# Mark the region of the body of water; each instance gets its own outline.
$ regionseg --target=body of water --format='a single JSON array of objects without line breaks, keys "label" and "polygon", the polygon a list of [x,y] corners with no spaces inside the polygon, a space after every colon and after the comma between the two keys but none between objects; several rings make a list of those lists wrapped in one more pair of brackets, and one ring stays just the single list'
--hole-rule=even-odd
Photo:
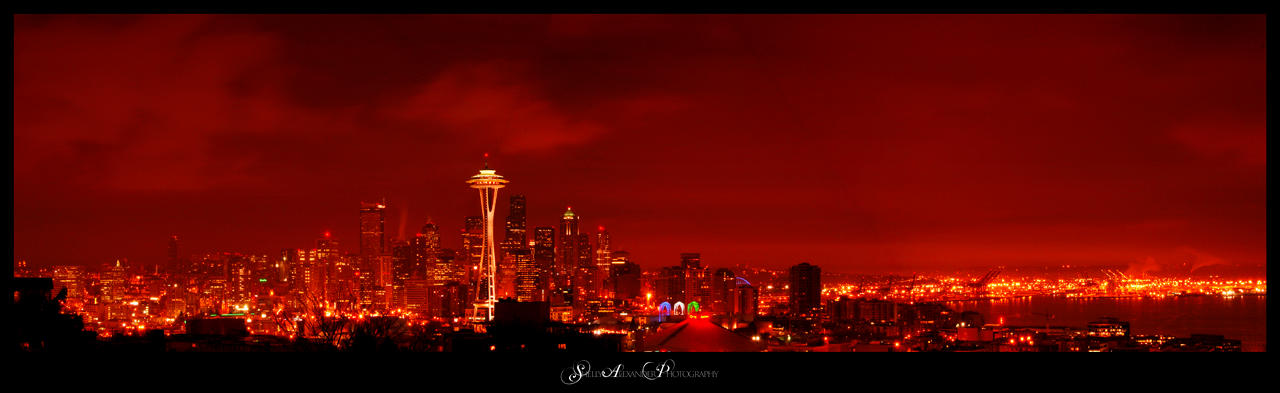
[{"label": "body of water", "polygon": [[955,311],[977,311],[983,314],[987,323],[997,323],[1002,316],[1006,325],[1029,326],[1044,326],[1046,317],[1034,313],[1054,314],[1054,318],[1048,321],[1051,325],[1083,328],[1090,322],[1106,316],[1130,322],[1131,335],[1150,335],[1155,334],[1187,338],[1192,334],[1214,334],[1240,340],[1244,351],[1257,352],[1266,350],[1266,296],[1238,296],[1234,297],[1202,296],[1151,298],[1070,298],[1059,296],[1033,296],[1029,297],[995,300],[948,302]]}]

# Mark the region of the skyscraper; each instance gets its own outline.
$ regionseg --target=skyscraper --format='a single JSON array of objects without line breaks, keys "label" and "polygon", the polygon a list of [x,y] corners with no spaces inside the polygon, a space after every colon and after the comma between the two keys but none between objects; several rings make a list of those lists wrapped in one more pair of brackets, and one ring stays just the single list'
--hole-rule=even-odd
[{"label": "skyscraper", "polygon": [[429,303],[430,293],[432,286],[429,280],[420,278],[405,280],[404,290],[405,294],[405,309],[417,313],[426,315],[430,315]]},{"label": "skyscraper", "polygon": [[385,222],[385,203],[362,203],[360,211],[360,230],[359,253],[362,256],[372,256],[381,255],[385,250],[385,240],[384,236]]},{"label": "skyscraper", "polygon": [[708,302],[711,310],[717,314],[726,315],[730,315],[734,313],[737,286],[736,277],[730,269],[726,268],[720,268],[715,271],[710,280],[711,286],[711,301]]},{"label": "skyscraper", "polygon": [[597,300],[594,290],[595,268],[590,234],[580,232],[576,237],[575,248],[577,256],[573,287],[573,307],[576,317],[588,311],[587,304]]},{"label": "skyscraper", "polygon": [[556,282],[554,281],[555,261],[555,230],[553,227],[541,226],[534,229],[534,242],[533,250],[535,263],[538,268],[540,277],[540,285],[545,294],[542,300],[550,302],[557,305],[561,299],[555,299],[556,287]]},{"label": "skyscraper", "polygon": [[444,268],[446,275],[443,283],[451,282],[456,282],[461,284],[465,284],[468,278],[468,271],[474,270],[466,264],[465,259],[460,260],[457,256],[458,252],[452,249],[445,248],[440,251],[438,256],[439,262]]},{"label": "skyscraper", "polygon": [[610,276],[610,269],[612,260],[610,244],[611,240],[609,232],[605,230],[604,226],[599,226],[596,238],[596,245],[594,253],[594,269],[595,276],[593,280],[593,291],[596,297],[602,298],[612,298],[612,292],[611,287],[608,283]]},{"label": "skyscraper", "polygon": [[417,233],[409,242],[412,261],[412,270],[409,274],[409,279],[424,279],[428,277],[428,270],[433,267],[434,263],[435,255],[438,251],[438,242],[434,247],[429,238],[423,233]]},{"label": "skyscraper", "polygon": [[708,273],[701,263],[700,253],[683,253],[680,255],[684,276],[683,282],[684,288],[684,302],[688,303],[693,302],[697,302],[703,304],[707,303],[707,298],[709,298],[710,287],[707,279]]},{"label": "skyscraper", "polygon": [[366,203],[362,202],[360,212],[360,233],[358,257],[359,261],[357,270],[359,285],[360,304],[367,308],[387,303],[383,300],[375,301],[376,298],[386,296],[386,290],[382,288],[383,268],[382,256],[386,251],[385,230],[385,203]]},{"label": "skyscraper", "polygon": [[681,266],[668,266],[663,268],[654,282],[654,287],[656,294],[655,303],[665,302],[674,303],[687,301],[685,279],[686,274],[685,269]]},{"label": "skyscraper", "polygon": [[821,303],[820,297],[821,293],[821,270],[818,266],[807,263],[801,263],[790,268],[789,300],[791,312],[795,315],[802,316],[811,316],[817,313]]},{"label": "skyscraper", "polygon": [[532,257],[527,246],[526,248],[514,249],[508,250],[504,253],[507,257],[498,262],[495,281],[497,285],[495,289],[497,299],[511,298],[516,296],[517,275],[519,262],[518,256],[522,256],[525,259],[529,259],[528,263],[532,266]]},{"label": "skyscraper", "polygon": [[[499,298],[516,297],[517,278],[519,263],[514,254],[522,250],[523,255],[528,259],[527,263],[533,268],[532,256],[527,239],[526,226],[526,198],[522,195],[514,195],[510,197],[509,213],[506,219],[505,234],[502,244],[501,257],[498,262],[498,280],[499,284],[497,289]],[[532,272],[536,273],[536,269]]]},{"label": "skyscraper", "polygon": [[[445,296],[451,293],[457,294],[457,287],[461,285],[464,294],[466,289],[466,274],[471,268],[455,260],[456,253],[453,249],[441,248],[435,258],[435,267],[431,274],[427,305],[428,315],[435,317],[447,317],[451,318],[458,315],[451,314],[449,303]],[[436,224],[427,224],[434,228]]]},{"label": "skyscraper", "polygon": [[701,262],[700,253],[680,253],[681,261],[681,266],[686,269],[693,268],[701,268]]},{"label": "skyscraper", "polygon": [[422,235],[422,241],[425,242],[427,263],[427,277],[430,281],[431,285],[435,286],[442,285],[453,279],[453,262],[451,257],[447,262],[442,256],[444,251],[441,247],[439,228],[433,221],[429,220],[421,229]]},{"label": "skyscraper", "polygon": [[323,237],[316,240],[315,255],[312,268],[316,271],[312,275],[320,276],[317,283],[318,287],[317,296],[321,296],[327,300],[338,302],[340,298],[343,303],[349,305],[351,301],[351,284],[349,280],[354,277],[354,271],[340,252],[338,241],[332,238],[330,232],[325,232]]},{"label": "skyscraper", "polygon": [[569,207],[563,215],[558,230],[557,258],[553,273],[557,295],[573,294],[573,278],[577,270],[577,241],[579,218]]},{"label": "skyscraper", "polygon": [[469,286],[472,293],[478,294],[487,292],[480,278],[480,263],[483,258],[484,246],[484,225],[482,216],[466,216],[464,220],[464,226],[461,233],[462,247],[457,256],[457,262],[464,265],[463,273],[466,280],[459,282]]},{"label": "skyscraper", "polygon": [[516,300],[522,302],[545,301],[545,283],[542,282],[542,276],[537,264],[529,248],[512,250],[508,255],[516,267],[516,277],[514,282]]},{"label": "skyscraper", "polygon": [[738,320],[749,322],[753,321],[758,312],[759,302],[759,290],[744,280],[738,280],[737,289],[737,301],[734,307],[734,314]]},{"label": "skyscraper", "polygon": [[523,248],[527,247],[526,218],[526,198],[522,195],[511,195],[509,202],[509,213],[506,219],[505,231],[503,243],[503,251],[518,248]]},{"label": "skyscraper", "polygon": [[407,280],[415,278],[418,271],[418,262],[412,241],[406,241],[397,239],[390,242],[390,247],[392,251],[392,276],[393,304],[396,306],[403,306],[405,301],[405,284]]},{"label": "skyscraper", "polygon": [[641,270],[640,266],[629,259],[629,254],[625,251],[615,251],[611,253],[610,279],[609,280],[612,298],[619,301],[630,301],[634,300],[640,296],[641,280]]},{"label": "skyscraper", "polygon": [[485,293],[477,292],[473,312],[473,318],[480,320],[492,320],[494,305],[497,299],[495,291],[497,272],[495,239],[493,227],[494,213],[496,207],[498,190],[504,187],[509,182],[488,167],[486,159],[485,168],[467,181],[471,188],[477,189],[480,193],[480,199],[484,224],[483,248],[479,267],[480,273],[480,282],[484,284]]},{"label": "skyscraper", "polygon": [[53,272],[53,278],[55,282],[55,292],[65,288],[69,299],[79,298],[82,294],[82,278],[83,270],[82,266],[68,265],[55,266]]}]

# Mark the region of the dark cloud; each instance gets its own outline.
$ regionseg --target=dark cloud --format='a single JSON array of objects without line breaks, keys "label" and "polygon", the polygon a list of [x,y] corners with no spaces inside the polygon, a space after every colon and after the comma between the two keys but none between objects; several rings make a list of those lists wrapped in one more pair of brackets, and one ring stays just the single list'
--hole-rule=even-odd
[{"label": "dark cloud", "polygon": [[388,228],[414,230],[429,216],[453,232],[474,209],[474,196],[462,183],[491,151],[493,166],[513,181],[505,192],[529,197],[532,225],[553,225],[558,212],[571,203],[591,225],[602,224],[647,267],[669,264],[681,251],[700,251],[716,266],[744,262],[778,266],[808,260],[839,270],[1020,263],[1128,263],[1184,246],[1227,263],[1265,262],[1265,20],[1263,16],[1123,15],[824,15],[411,15],[27,16],[15,17],[15,257],[37,264],[160,259],[169,234],[180,233],[192,249],[272,250],[306,245],[324,229],[354,243],[357,202],[386,196],[396,208]]}]

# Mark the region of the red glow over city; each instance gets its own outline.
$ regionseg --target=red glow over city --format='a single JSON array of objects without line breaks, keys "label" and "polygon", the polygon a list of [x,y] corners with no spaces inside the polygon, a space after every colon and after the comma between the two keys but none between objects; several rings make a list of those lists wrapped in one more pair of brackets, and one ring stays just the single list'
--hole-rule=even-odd
[{"label": "red glow over city", "polygon": [[[1264,351],[1266,284],[1266,16],[1260,15],[50,15],[14,17],[14,271],[23,286],[14,298],[75,316],[91,337],[74,345],[107,349],[149,342],[170,351],[227,350],[493,352],[1043,352]],[[47,350],[44,339],[28,339],[23,350]],[[1181,315],[1200,310],[1172,322],[1147,315]]]}]

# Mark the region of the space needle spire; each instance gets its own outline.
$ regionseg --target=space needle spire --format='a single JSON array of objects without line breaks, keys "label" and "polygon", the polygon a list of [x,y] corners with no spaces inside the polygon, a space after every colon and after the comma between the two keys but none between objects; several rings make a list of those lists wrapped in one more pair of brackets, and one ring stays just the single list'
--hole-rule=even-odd
[{"label": "space needle spire", "polygon": [[480,194],[482,217],[485,227],[482,256],[478,268],[480,275],[476,284],[476,299],[474,304],[472,317],[474,321],[489,321],[493,319],[494,305],[496,301],[495,287],[497,282],[496,277],[496,249],[493,223],[498,191],[509,182],[488,166],[488,153],[485,153],[485,166],[477,174],[472,176],[467,182],[470,187],[479,190]]}]

